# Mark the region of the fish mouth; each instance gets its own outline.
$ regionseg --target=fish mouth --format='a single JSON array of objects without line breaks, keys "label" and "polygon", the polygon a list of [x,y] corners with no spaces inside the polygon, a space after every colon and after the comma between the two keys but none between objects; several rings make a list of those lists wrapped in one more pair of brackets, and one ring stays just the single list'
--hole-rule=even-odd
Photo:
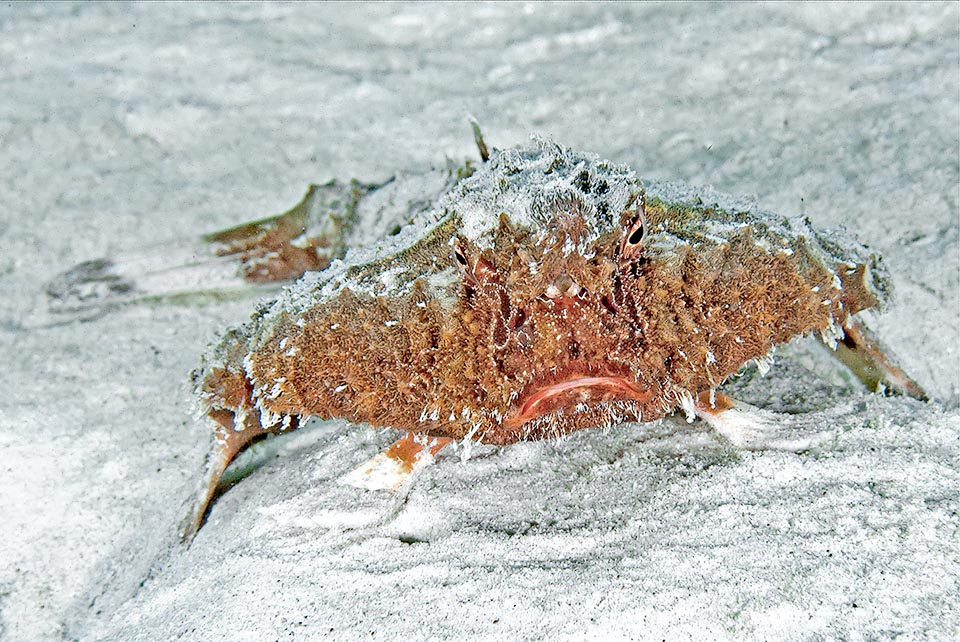
[{"label": "fish mouth", "polygon": [[506,418],[503,423],[506,428],[510,429],[518,427],[532,420],[563,408],[575,407],[580,404],[592,404],[614,400],[631,400],[644,403],[650,400],[653,394],[649,391],[641,389],[633,382],[623,377],[615,376],[574,376],[553,384],[539,388],[524,399],[515,414]]}]

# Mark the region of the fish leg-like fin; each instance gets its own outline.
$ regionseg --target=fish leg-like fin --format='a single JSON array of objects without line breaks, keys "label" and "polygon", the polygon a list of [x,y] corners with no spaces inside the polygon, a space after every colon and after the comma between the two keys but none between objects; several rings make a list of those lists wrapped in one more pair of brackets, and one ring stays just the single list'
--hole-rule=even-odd
[{"label": "fish leg-like fin", "polygon": [[384,451],[378,454],[343,477],[340,483],[372,490],[396,490],[417,471],[434,461],[434,456],[453,440],[449,438],[420,436],[408,433]]},{"label": "fish leg-like fin", "polygon": [[[871,390],[882,391],[908,396],[925,401],[928,397],[920,385],[907,375],[903,369],[896,365],[889,350],[883,347],[862,322],[850,317],[843,329],[843,335],[836,343],[834,354],[851,372]],[[834,347],[832,341],[827,346]]]},{"label": "fish leg-like fin", "polygon": [[802,416],[781,414],[762,409],[737,400],[718,392],[705,391],[699,394],[694,404],[694,414],[708,424],[718,433],[737,447],[749,450],[782,450],[794,452],[804,451],[816,446],[830,436],[833,431],[823,429],[817,422],[805,421]]},{"label": "fish leg-like fin", "polygon": [[218,409],[209,411],[208,415],[216,424],[213,434],[212,446],[205,460],[205,471],[194,497],[180,527],[180,537],[182,542],[189,542],[204,523],[214,501],[237,479],[233,479],[228,483],[224,483],[224,473],[237,456],[252,444],[272,434],[295,430],[300,420],[295,416],[289,417],[286,422],[267,428],[262,427],[256,411],[252,410],[238,414],[230,410]]},{"label": "fish leg-like fin", "polygon": [[195,238],[175,241],[113,257],[86,261],[58,275],[45,286],[49,311],[59,314],[81,314],[141,301],[258,293],[265,289],[274,289],[310,270],[321,270],[344,253],[343,233],[350,227],[358,200],[374,187],[352,182],[348,184],[332,182],[322,185],[312,185],[299,203],[286,212]]}]

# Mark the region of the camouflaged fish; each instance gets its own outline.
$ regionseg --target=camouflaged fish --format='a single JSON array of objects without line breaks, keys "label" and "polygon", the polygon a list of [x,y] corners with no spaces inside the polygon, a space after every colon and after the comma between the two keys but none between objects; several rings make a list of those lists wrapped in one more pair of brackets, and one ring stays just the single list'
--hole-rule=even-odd
[{"label": "camouflaged fish", "polygon": [[260,307],[246,325],[230,330],[193,375],[204,413],[215,421],[215,442],[200,494],[183,533],[187,538],[200,526],[226,466],[246,445],[267,434],[294,430],[306,417],[337,418],[406,430],[411,433],[356,474],[373,478],[387,466],[402,474],[455,438],[497,444],[557,437],[585,428],[657,420],[676,410],[703,417],[729,437],[736,433],[723,414],[740,406],[715,390],[730,376],[793,337],[813,333],[833,348],[867,385],[921,397],[922,390],[889,360],[853,315],[886,300],[889,280],[878,256],[839,234],[816,231],[805,218],[783,218],[706,189],[637,179],[632,169],[537,138],[527,146],[488,152],[479,137],[482,166],[404,176],[382,186],[334,183],[312,187],[301,204],[286,214],[207,237],[219,256],[241,257],[240,276],[254,282],[302,276],[273,302]]}]

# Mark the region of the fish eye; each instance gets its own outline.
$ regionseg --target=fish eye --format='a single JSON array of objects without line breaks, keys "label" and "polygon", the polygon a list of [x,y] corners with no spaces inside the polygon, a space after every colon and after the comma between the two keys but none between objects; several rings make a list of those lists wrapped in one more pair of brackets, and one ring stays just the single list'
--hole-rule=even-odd
[{"label": "fish eye", "polygon": [[468,268],[468,262],[466,257],[459,242],[455,240],[452,245],[452,252],[455,259],[460,269],[465,270]]},{"label": "fish eye", "polygon": [[620,249],[620,256],[621,260],[631,260],[638,256],[643,248],[643,243],[647,234],[647,230],[646,221],[642,211],[638,211],[636,216],[626,230]]},{"label": "fish eye", "polygon": [[450,242],[452,255],[465,284],[471,288],[483,284],[489,284],[500,283],[500,278],[494,265],[486,258],[479,254],[471,257],[464,249],[464,241],[459,238],[455,238]]},{"label": "fish eye", "polygon": [[641,219],[634,225],[632,233],[628,236],[627,245],[639,245],[645,236],[646,228],[644,221]]}]

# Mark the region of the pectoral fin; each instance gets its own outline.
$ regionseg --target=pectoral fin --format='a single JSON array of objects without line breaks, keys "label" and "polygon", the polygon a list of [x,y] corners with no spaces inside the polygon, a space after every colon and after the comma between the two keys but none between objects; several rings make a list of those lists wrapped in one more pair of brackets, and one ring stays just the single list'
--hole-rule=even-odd
[{"label": "pectoral fin", "polygon": [[737,400],[718,392],[705,391],[699,394],[694,405],[694,411],[697,417],[709,424],[715,431],[734,445],[747,450],[782,450],[796,452],[807,450],[821,443],[831,435],[832,430],[810,416],[780,414],[759,408]]}]

